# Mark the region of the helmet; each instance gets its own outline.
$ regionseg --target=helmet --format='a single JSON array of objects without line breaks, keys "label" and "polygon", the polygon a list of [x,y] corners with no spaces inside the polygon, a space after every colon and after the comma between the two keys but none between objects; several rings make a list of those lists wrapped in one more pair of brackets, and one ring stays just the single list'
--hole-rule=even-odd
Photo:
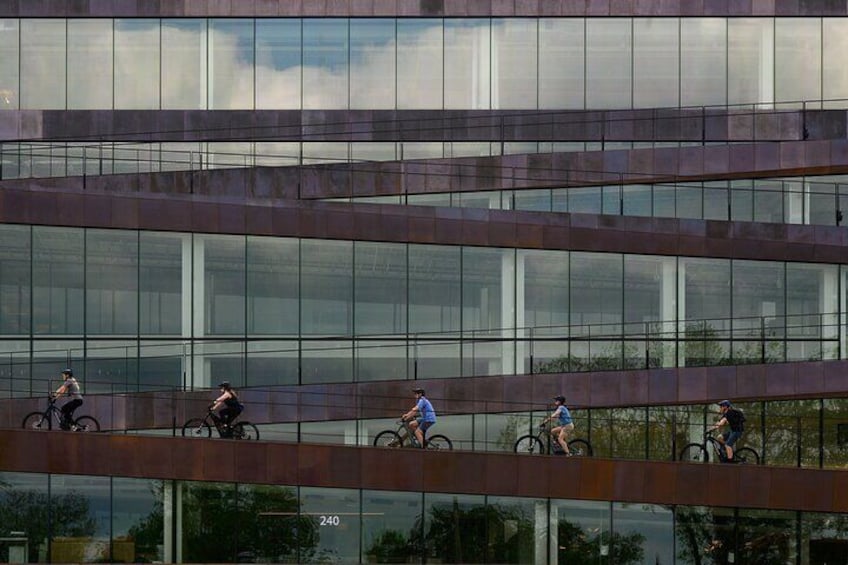
[{"label": "helmet", "polygon": [[230,389],[231,387],[231,383],[228,381],[223,381],[217,385],[220,388]]},{"label": "helmet", "polygon": [[553,398],[554,401],[557,401],[563,404],[564,404],[566,399],[565,398],[563,395],[558,395]]},{"label": "helmet", "polygon": [[425,393],[424,389],[422,388],[415,388],[411,390],[414,392],[414,393],[424,395]]},{"label": "helmet", "polygon": [[731,406],[731,402],[730,401],[725,399],[719,402],[718,405],[722,407],[729,407]]},{"label": "helmet", "polygon": [[73,372],[72,369],[68,368],[66,368],[62,370],[61,374],[66,374],[70,376],[73,376]]}]

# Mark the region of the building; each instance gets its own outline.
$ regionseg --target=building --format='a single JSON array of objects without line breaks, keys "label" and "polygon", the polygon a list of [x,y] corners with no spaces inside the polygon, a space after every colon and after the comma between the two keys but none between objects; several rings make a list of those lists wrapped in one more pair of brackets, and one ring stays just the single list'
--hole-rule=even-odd
[{"label": "building", "polygon": [[[0,388],[3,392],[1,556],[8,562],[257,562],[848,563],[846,456],[848,437],[845,230],[841,225],[848,156],[845,55],[848,7],[836,2],[499,1],[223,2],[0,2]],[[764,465],[720,466],[678,461],[684,445],[701,440],[719,399],[732,397],[748,416],[747,442]],[[550,397],[565,392],[596,458],[518,457],[512,444],[547,411]],[[41,407],[65,365],[81,376],[89,412],[109,434],[59,434],[16,429],[27,412]],[[411,383],[425,385],[455,451],[431,453],[371,448],[374,436],[411,405]],[[238,386],[263,442],[175,439],[186,419],[202,414],[222,378]]]}]

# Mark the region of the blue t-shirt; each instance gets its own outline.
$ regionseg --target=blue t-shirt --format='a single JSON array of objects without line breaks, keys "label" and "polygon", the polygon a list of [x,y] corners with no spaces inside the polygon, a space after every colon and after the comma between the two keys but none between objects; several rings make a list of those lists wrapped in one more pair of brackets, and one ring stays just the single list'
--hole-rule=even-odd
[{"label": "blue t-shirt", "polygon": [[558,414],[559,425],[564,426],[573,423],[573,421],[570,412],[566,406],[562,405],[563,406],[558,407],[556,411]]},{"label": "blue t-shirt", "polygon": [[436,415],[432,405],[428,399],[422,396],[418,401],[417,406],[420,416],[422,422],[436,423]]}]

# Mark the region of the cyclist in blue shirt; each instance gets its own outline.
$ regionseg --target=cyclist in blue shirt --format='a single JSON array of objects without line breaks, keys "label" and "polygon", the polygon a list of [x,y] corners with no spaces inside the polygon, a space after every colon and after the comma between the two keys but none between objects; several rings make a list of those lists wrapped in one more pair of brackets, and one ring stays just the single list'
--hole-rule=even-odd
[{"label": "cyclist in blue shirt", "polygon": [[414,388],[413,392],[416,398],[416,404],[407,412],[402,416],[402,420],[409,421],[409,427],[413,432],[418,442],[419,447],[425,447],[425,436],[426,432],[436,421],[436,414],[430,401],[426,398],[424,389],[420,388]]},{"label": "cyclist in blue shirt", "polygon": [[544,427],[547,422],[555,420],[556,424],[550,432],[560,445],[565,456],[571,456],[567,441],[567,435],[573,431],[575,426],[569,410],[565,404],[566,399],[561,394],[553,398],[556,406],[554,412],[550,415],[541,423],[540,427]]}]

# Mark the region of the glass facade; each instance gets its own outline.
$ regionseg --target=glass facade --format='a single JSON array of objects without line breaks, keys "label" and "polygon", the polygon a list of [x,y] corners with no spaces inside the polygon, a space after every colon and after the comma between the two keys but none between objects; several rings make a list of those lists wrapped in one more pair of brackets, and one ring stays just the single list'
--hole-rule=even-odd
[{"label": "glass facade", "polygon": [[0,560],[13,563],[137,563],[141,562],[216,563],[273,562],[282,563],[392,563],[415,562],[463,563],[670,563],[839,563],[845,559],[845,515],[713,507],[675,506],[594,501],[245,484],[212,483],[0,472],[0,512],[6,533],[0,541]]},{"label": "glass facade", "polygon": [[0,94],[0,109],[346,109],[369,108],[426,109],[589,109],[727,105],[845,107],[848,87],[842,72],[844,18],[813,17],[683,18],[368,18],[150,19],[0,19]]},{"label": "glass facade", "polygon": [[845,269],[839,265],[395,243],[6,225],[0,227],[0,354],[8,360],[2,388],[10,396],[41,394],[60,365],[74,364],[90,393],[166,387],[203,387],[224,378],[240,386],[494,375],[502,374],[837,359],[845,357],[845,330],[839,325],[839,312],[845,311]]}]

